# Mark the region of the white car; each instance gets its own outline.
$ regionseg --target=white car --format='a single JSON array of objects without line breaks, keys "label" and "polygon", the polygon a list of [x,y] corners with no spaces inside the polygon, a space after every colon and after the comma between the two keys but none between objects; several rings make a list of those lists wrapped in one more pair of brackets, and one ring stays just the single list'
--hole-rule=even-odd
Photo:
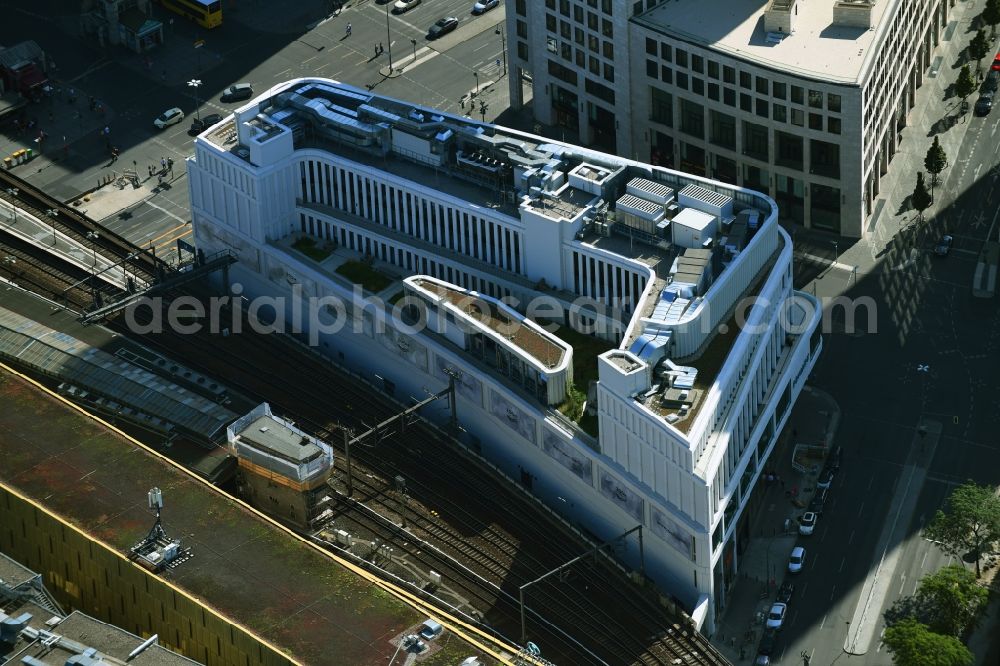
[{"label": "white car", "polygon": [[782,626],[787,610],[787,604],[778,602],[772,605],[768,614],[766,622],[766,629],[778,629]]},{"label": "white car", "polygon": [[157,128],[162,129],[181,122],[185,116],[184,112],[179,108],[175,107],[167,110],[154,120],[154,124]]},{"label": "white car", "polygon": [[804,565],[804,561],[807,553],[803,547],[795,547],[791,552],[788,565],[788,571],[791,573],[797,573],[801,572]]},{"label": "white car", "polygon": [[817,519],[817,515],[813,512],[805,512],[799,520],[799,526],[798,530],[800,535],[809,535],[813,534]]},{"label": "white car", "polygon": [[472,13],[478,15],[482,14],[499,6],[501,0],[478,0],[474,5],[472,9]]},{"label": "white car", "polygon": [[396,13],[402,13],[407,11],[420,4],[422,0],[396,0],[393,6],[393,11]]}]

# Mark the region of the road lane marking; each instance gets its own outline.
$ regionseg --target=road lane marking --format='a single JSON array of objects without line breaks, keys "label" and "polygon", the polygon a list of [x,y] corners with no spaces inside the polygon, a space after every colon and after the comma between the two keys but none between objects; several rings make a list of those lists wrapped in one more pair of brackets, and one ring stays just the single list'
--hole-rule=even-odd
[{"label": "road lane marking", "polygon": [[188,224],[188,221],[158,205],[149,200],[142,202],[162,212],[172,218],[184,224]]},{"label": "road lane marking", "polygon": [[828,616],[828,614],[825,614],[821,623],[820,628],[821,629],[823,629]]},{"label": "road lane marking", "polygon": [[841,564],[838,570],[838,573],[843,571],[844,566],[846,562],[846,555],[842,560]]},{"label": "road lane marking", "polygon": [[850,545],[853,541],[855,534],[855,532],[852,528],[852,530],[849,537],[848,544]]},{"label": "road lane marking", "polygon": [[830,600],[831,602],[834,599],[836,590],[836,586],[834,586],[831,591]]}]

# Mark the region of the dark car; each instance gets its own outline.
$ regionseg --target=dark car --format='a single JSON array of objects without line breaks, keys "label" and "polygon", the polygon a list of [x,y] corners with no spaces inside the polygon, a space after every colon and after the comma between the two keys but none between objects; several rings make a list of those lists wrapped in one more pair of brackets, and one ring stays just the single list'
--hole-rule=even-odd
[{"label": "dark car", "polygon": [[953,237],[949,235],[943,235],[938,241],[933,250],[935,255],[943,257],[949,254],[953,241]]},{"label": "dark car", "polygon": [[457,17],[446,17],[438,20],[431,27],[428,32],[428,37],[431,39],[436,39],[454,30],[458,26],[459,20]]},{"label": "dark car", "polygon": [[246,100],[252,97],[254,91],[250,83],[241,83],[235,84],[223,91],[220,100],[223,102],[232,102]]},{"label": "dark car", "polygon": [[818,489],[808,506],[808,511],[816,514],[817,516],[823,513],[823,509],[828,491],[824,489]]},{"label": "dark car", "polygon": [[785,581],[780,587],[777,593],[777,601],[788,604],[795,590],[795,585],[789,581]]},{"label": "dark car", "polygon": [[991,67],[991,71],[1000,71],[1000,53],[997,53]]},{"label": "dark car", "polygon": [[190,128],[190,133],[197,134],[221,122],[222,118],[221,114],[213,113],[200,116],[193,119]]},{"label": "dark car", "polygon": [[989,114],[992,108],[994,92],[983,92],[975,104],[974,111],[977,116],[985,116]]},{"label": "dark car", "polygon": [[757,656],[755,660],[755,666],[769,666],[771,662],[769,657],[776,652],[777,634],[777,630],[766,630],[763,635],[757,649]]},{"label": "dark car", "polygon": [[998,83],[1000,83],[1000,71],[993,70],[988,73],[984,81],[982,88],[982,92],[996,92],[998,88]]},{"label": "dark car", "polygon": [[831,486],[834,476],[834,472],[829,462],[818,477],[816,483],[817,488],[823,489],[827,489]]}]

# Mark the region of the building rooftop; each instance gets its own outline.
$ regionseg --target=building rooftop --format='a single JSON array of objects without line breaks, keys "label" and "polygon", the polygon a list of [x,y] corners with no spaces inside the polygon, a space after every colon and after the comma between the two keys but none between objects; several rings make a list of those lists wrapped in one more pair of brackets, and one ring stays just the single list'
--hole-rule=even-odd
[{"label": "building rooftop", "polygon": [[[143,643],[144,639],[118,627],[102,622],[75,610],[56,625],[42,630],[33,638],[25,631],[15,644],[9,659],[1,664],[19,665],[29,663],[33,666],[63,666],[67,664],[91,664],[95,666],[111,666],[125,663],[130,653]],[[126,663],[138,666],[192,666],[199,663],[191,660],[159,645],[150,645]],[[93,661],[69,661],[75,657],[79,659],[83,655],[89,655]]]},{"label": "building rooftop", "polygon": [[32,580],[37,574],[14,560],[0,554],[0,584],[10,588],[15,588]]},{"label": "building rooftop", "polygon": [[776,0],[777,10],[783,5],[791,9],[791,33],[782,37],[765,29],[765,14],[773,4],[767,0],[675,0],[660,5],[633,19],[639,24],[662,33],[782,72],[786,72],[838,83],[854,83],[859,81],[867,59],[872,56],[872,48],[885,26],[882,18],[893,14],[888,10],[900,0],[882,0],[870,6],[870,23],[874,28],[841,25],[834,20],[835,6],[839,4],[854,13],[868,11],[867,3],[838,0]]},{"label": "building rooftop", "polygon": [[[224,493],[68,406],[0,367],[0,431],[18,435],[0,438],[0,481],[122,553],[147,534],[153,520],[147,506],[147,492],[153,483],[166,490],[163,528],[183,535],[183,543],[195,556],[168,572],[172,583],[304,664],[328,663],[332,654],[343,664],[385,664],[397,647],[389,641],[398,633],[425,620],[427,615],[403,603],[383,586],[349,569],[343,562],[300,541]],[[475,650],[462,640],[452,640],[435,655],[436,663],[456,663]]]},{"label": "building rooftop", "polygon": [[253,420],[246,428],[236,432],[241,441],[276,454],[294,462],[303,462],[311,460],[323,454],[322,450],[307,437],[300,432],[292,429],[285,422],[270,415],[262,415]]},{"label": "building rooftop", "polygon": [[561,363],[567,351],[563,346],[540,331],[534,329],[528,320],[518,319],[501,310],[489,297],[459,289],[452,288],[441,282],[422,279],[414,280],[414,284],[443,298],[474,320],[503,336],[537,360],[545,368],[554,368]]}]

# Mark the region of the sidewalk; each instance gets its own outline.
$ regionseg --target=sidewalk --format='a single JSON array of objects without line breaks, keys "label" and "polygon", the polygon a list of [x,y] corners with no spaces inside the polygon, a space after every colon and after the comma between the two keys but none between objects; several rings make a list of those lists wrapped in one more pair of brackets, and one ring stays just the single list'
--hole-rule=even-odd
[{"label": "sidewalk", "polygon": [[[792,454],[795,444],[832,445],[840,419],[840,409],[832,397],[823,391],[805,386],[765,468],[782,479],[763,486],[764,496],[760,511],[751,524],[749,545],[739,557],[740,574],[728,594],[729,602],[721,617],[713,643],[733,664],[752,663],[763,627],[756,619],[758,612],[768,610],[775,597],[775,593],[784,580],[788,555],[798,539],[797,518],[803,513],[785,493],[797,487],[799,502],[808,503],[814,493],[815,473],[804,474],[792,469]],[[768,484],[762,477],[758,484]]]},{"label": "sidewalk", "polygon": [[855,244],[839,260],[846,265],[858,265],[862,274],[870,269],[879,255],[894,249],[894,241],[916,220],[916,211],[911,209],[908,200],[913,191],[917,171],[925,171],[924,158],[936,135],[949,159],[950,166],[941,175],[942,183],[938,186],[936,201],[924,214],[925,219],[934,216],[938,209],[947,205],[955,196],[943,186],[950,173],[961,161],[959,151],[962,142],[970,126],[971,110],[965,115],[958,110],[961,100],[953,96],[946,99],[946,92],[954,83],[965,59],[962,54],[975,34],[972,25],[984,8],[985,0],[964,0],[956,3],[937,50],[931,55],[931,66],[924,74],[923,85],[915,91],[913,107],[908,113],[896,154],[880,184],[880,192],[875,203],[875,212],[869,221],[865,241]]}]

